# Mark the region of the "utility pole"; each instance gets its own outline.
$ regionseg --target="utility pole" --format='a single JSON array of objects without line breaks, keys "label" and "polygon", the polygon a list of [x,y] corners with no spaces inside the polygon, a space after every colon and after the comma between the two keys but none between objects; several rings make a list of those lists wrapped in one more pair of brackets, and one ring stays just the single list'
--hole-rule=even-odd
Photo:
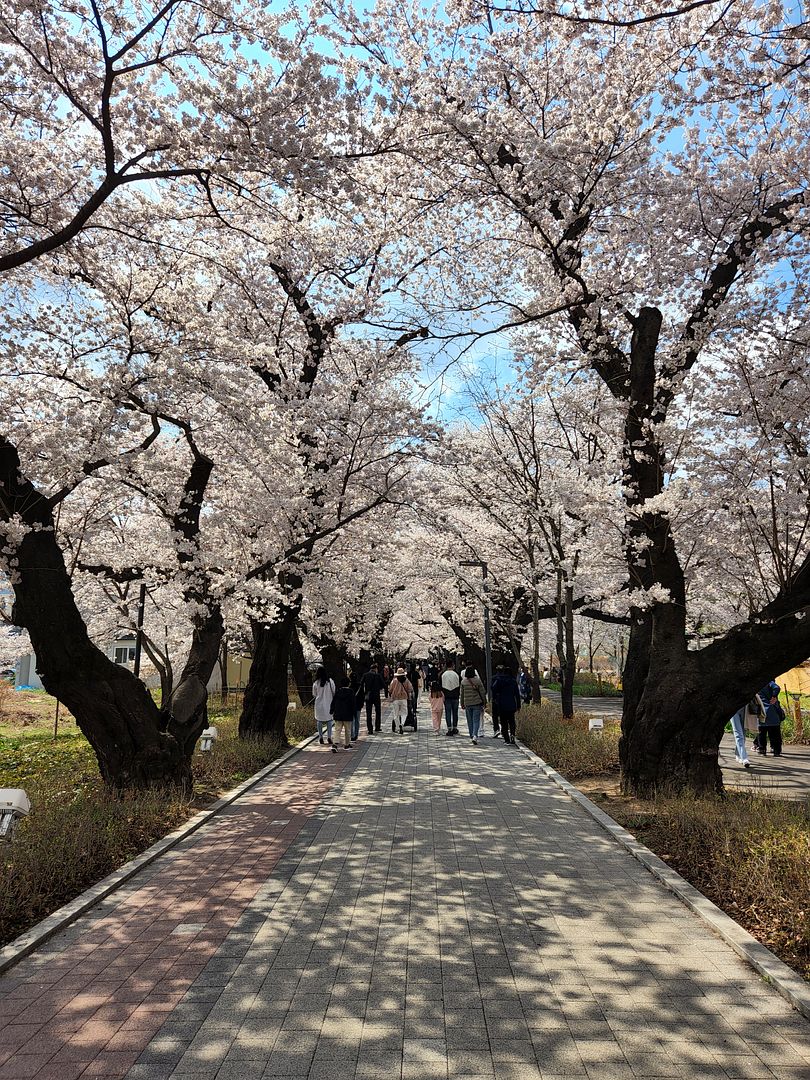
[{"label": "utility pole", "polygon": [[136,677],[140,676],[143,629],[145,611],[146,593],[146,585],[143,581],[140,586],[136,630],[136,638],[134,664],[133,672]]}]

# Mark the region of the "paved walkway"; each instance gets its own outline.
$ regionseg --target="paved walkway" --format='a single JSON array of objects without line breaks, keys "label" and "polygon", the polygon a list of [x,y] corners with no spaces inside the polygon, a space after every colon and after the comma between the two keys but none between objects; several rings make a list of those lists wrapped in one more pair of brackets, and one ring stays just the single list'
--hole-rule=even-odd
[{"label": "paved walkway", "polygon": [[[777,759],[759,756],[752,750],[750,739],[748,743],[751,767],[747,770],[737,763],[734,739],[732,733],[726,733],[721,741],[719,761],[726,787],[755,792],[765,795],[794,799],[810,799],[810,746],[797,746],[785,744],[782,756]],[[576,710],[607,718],[621,719],[622,701],[618,698],[598,698],[574,697]],[[550,699],[559,702],[560,694],[543,689],[542,693]]]},{"label": "paved walkway", "polygon": [[129,1080],[247,1080],[266,1077],[528,1080],[574,1077],[608,1080],[641,1077],[810,1079],[810,1026],[518,751],[489,738],[476,748],[465,738],[435,737],[425,725],[416,735],[364,737],[359,752],[333,755],[314,745],[0,981],[0,1080],[125,1077]]}]

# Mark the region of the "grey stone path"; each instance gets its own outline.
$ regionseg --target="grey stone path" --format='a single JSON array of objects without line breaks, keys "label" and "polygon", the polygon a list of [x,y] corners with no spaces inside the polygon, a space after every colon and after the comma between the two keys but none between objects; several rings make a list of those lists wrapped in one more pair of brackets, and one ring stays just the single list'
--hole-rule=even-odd
[{"label": "grey stone path", "polygon": [[309,824],[289,848],[254,902],[128,1074],[128,1080],[238,1080],[279,1077],[433,1080],[456,1077],[519,1080],[577,1077],[611,1080],[639,1077],[760,1078],[810,1080],[810,1025],[516,750],[488,737],[476,748],[465,737],[435,736],[426,725],[417,734],[369,738]]}]

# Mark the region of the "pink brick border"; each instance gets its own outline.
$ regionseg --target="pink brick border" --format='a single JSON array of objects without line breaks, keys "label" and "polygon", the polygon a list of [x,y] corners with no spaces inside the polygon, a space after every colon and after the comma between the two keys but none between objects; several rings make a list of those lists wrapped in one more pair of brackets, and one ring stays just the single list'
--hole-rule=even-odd
[{"label": "pink brick border", "polygon": [[200,812],[137,856],[21,935],[0,950],[0,975],[35,950],[51,937],[69,925],[125,882],[209,821],[221,810],[231,804],[270,774],[283,766],[293,757],[312,743],[317,738],[314,734],[292,748],[275,761],[224,795],[204,811]]}]

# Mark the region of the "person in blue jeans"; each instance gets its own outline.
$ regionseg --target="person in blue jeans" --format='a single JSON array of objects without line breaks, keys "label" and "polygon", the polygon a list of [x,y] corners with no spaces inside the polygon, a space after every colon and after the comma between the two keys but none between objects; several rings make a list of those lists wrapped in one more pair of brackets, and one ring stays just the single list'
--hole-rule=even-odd
[{"label": "person in blue jeans", "polygon": [[452,661],[447,661],[444,672],[441,677],[441,687],[444,698],[445,717],[448,736],[458,734],[458,721],[460,680]]},{"label": "person in blue jeans", "polygon": [[483,709],[487,699],[486,690],[482,681],[473,667],[467,667],[460,685],[460,704],[465,713],[470,737],[473,744],[477,744],[482,725],[483,715]]},{"label": "person in blue jeans", "polygon": [[745,734],[745,721],[747,706],[744,706],[734,714],[731,719],[731,723],[736,745],[736,761],[747,769],[751,767],[747,752]]}]

